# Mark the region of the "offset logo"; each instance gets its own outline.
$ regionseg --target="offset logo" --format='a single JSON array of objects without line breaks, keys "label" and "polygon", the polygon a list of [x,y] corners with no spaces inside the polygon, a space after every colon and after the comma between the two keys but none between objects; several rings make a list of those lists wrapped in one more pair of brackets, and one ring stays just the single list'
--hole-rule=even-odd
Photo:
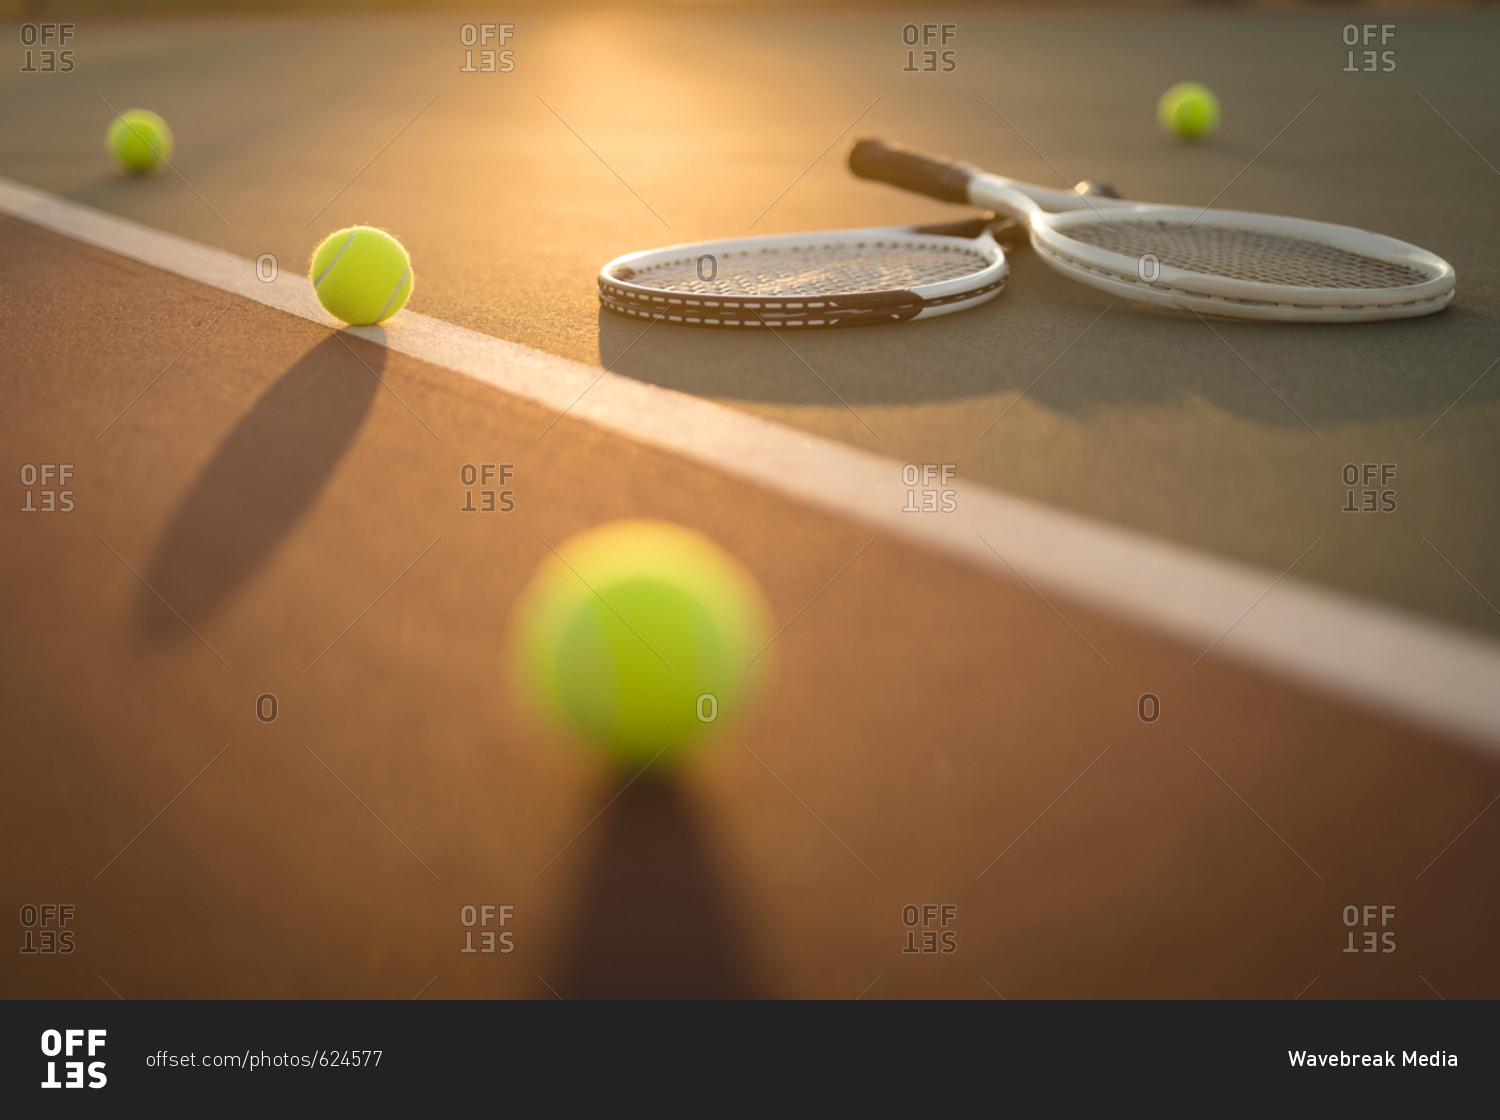
[{"label": "offset logo", "polygon": [[26,23],[19,28],[19,39],[25,48],[23,61],[18,71],[29,74],[50,74],[71,73],[75,68],[74,49],[61,49],[75,37],[75,25],[71,23]]},{"label": "offset logo", "polygon": [[[1347,927],[1347,945],[1342,951],[1347,954],[1362,953],[1394,953],[1397,947],[1395,930],[1390,928],[1396,916],[1396,906],[1392,904],[1368,904],[1361,906],[1351,904],[1344,907],[1342,913],[1343,924]],[[1358,933],[1360,944],[1355,944]]]},{"label": "offset logo", "polygon": [[[1346,64],[1343,68],[1344,73],[1367,72],[1377,72],[1388,73],[1396,70],[1396,50],[1384,48],[1396,37],[1396,24],[1347,24],[1342,29],[1342,42],[1348,47]],[[1365,49],[1355,50],[1362,45]]]},{"label": "offset logo", "polygon": [[1397,509],[1396,492],[1392,485],[1397,469],[1397,463],[1374,463],[1356,464],[1350,463],[1343,467],[1342,478],[1347,490],[1346,502],[1342,508],[1342,512],[1393,512]]},{"label": "offset logo", "polygon": [[[482,953],[487,954],[509,954],[515,950],[513,931],[503,929],[513,914],[514,907],[509,904],[482,904],[478,906],[467,904],[460,909],[460,921],[464,929],[464,945],[459,951],[464,954]],[[475,944],[475,932],[479,934],[479,945]]]},{"label": "offset logo", "polygon": [[956,474],[956,463],[906,463],[902,469],[902,480],[907,489],[907,502],[900,512],[913,513],[938,512],[951,512],[956,509],[956,491],[949,486]]},{"label": "offset logo", "polygon": [[74,463],[47,463],[39,464],[27,463],[22,466],[20,474],[25,496],[19,511],[30,513],[71,512],[75,507],[72,489],[67,487],[74,474]]},{"label": "offset logo", "polygon": [[[494,512],[507,513],[515,509],[515,490],[507,486],[514,474],[514,463],[485,463],[481,464],[465,464],[461,469],[460,475],[464,490],[464,500],[459,512],[490,513]],[[477,506],[475,502],[476,487],[479,498]]]},{"label": "offset logo", "polygon": [[39,1086],[45,1089],[98,1089],[107,1086],[106,1064],[103,1060],[85,1061],[85,1058],[97,1058],[106,1043],[107,1031],[103,1029],[68,1029],[61,1031],[49,1029],[42,1032],[40,1040],[41,1051],[46,1060],[46,1076]]},{"label": "offset logo", "polygon": [[901,950],[903,954],[926,953],[952,954],[957,950],[956,929],[951,928],[956,922],[957,904],[908,904],[902,908],[901,920],[906,932],[906,942]]},{"label": "offset logo", "polygon": [[514,49],[499,49],[515,35],[514,24],[506,23],[466,23],[460,27],[459,36],[462,45],[467,48],[464,52],[464,63],[460,68],[461,73],[511,73],[515,68]]},{"label": "offset logo", "polygon": [[928,23],[923,25],[911,24],[904,25],[901,32],[902,43],[907,47],[905,64],[902,69],[902,73],[951,73],[957,69],[956,50],[948,48],[948,44],[956,37],[957,28],[955,23]]},{"label": "offset logo", "polygon": [[70,954],[76,947],[73,930],[67,928],[74,918],[76,907],[72,904],[43,903],[39,904],[26,903],[20,907],[20,922],[23,932],[23,942],[19,949],[21,954]]}]

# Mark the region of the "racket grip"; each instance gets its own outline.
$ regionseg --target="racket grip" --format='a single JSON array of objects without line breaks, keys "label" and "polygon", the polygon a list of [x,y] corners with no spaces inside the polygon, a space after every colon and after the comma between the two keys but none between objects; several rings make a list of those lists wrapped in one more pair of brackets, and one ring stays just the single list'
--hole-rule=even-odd
[{"label": "racket grip", "polygon": [[849,153],[848,162],[851,171],[859,177],[878,181],[945,201],[963,203],[969,202],[968,184],[977,171],[968,164],[932,157],[873,138],[856,141]]}]

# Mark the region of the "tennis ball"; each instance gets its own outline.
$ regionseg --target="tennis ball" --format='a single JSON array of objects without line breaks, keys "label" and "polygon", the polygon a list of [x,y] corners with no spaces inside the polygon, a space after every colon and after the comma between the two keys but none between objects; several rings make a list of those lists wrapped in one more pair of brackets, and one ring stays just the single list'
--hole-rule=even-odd
[{"label": "tennis ball", "polygon": [[762,592],[747,570],[705,536],[680,526],[652,521],[619,521],[583,533],[564,544],[541,567],[522,596],[513,624],[512,649],[520,685],[551,720],[576,734],[621,767],[638,768],[654,761],[652,773],[663,773],[692,753],[693,747],[743,714],[764,675],[770,616]]},{"label": "tennis ball", "polygon": [[106,147],[124,169],[133,174],[148,173],[170,158],[174,146],[172,133],[163,119],[152,111],[132,109],[116,117],[107,132]]},{"label": "tennis ball", "polygon": [[340,230],[326,237],[315,250],[311,261],[310,276],[322,306],[337,318],[351,325],[371,325],[388,319],[403,307],[411,294],[413,279],[409,256],[399,241],[386,231],[366,226],[357,226]]},{"label": "tennis ball", "polygon": [[1158,103],[1158,119],[1163,130],[1180,138],[1192,140],[1200,139],[1212,133],[1220,122],[1220,110],[1216,97],[1207,87],[1195,82],[1182,82],[1173,86],[1162,95]]}]

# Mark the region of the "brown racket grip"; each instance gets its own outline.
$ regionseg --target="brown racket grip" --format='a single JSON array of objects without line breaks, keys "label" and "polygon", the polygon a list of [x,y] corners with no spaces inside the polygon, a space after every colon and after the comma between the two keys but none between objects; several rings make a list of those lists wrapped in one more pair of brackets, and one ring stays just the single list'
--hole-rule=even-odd
[{"label": "brown racket grip", "polygon": [[945,201],[963,203],[969,202],[968,184],[977,171],[967,164],[936,158],[873,138],[856,141],[849,153],[848,162],[851,171],[858,177],[879,181]]}]

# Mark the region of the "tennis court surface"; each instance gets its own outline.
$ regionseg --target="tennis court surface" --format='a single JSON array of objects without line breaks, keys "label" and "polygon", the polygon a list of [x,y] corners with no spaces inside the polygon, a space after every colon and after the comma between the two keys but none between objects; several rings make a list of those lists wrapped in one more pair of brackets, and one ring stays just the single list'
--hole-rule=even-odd
[{"label": "tennis court surface", "polygon": [[[1,972],[7,994],[39,998],[476,998],[552,996],[1494,998],[1500,781],[1499,276],[1494,260],[1500,131],[1490,80],[1500,29],[1493,14],[967,9],[940,17],[923,6],[562,5],[515,9],[505,33],[445,11],[294,15],[249,11],[72,19],[69,73],[26,72],[22,28],[66,19],[11,19],[1,89],[16,112],[0,143],[0,279],[6,347],[0,432],[12,481],[3,556],[6,899],[18,948]],[[953,316],[856,330],[745,333],[640,321],[599,308],[597,270],[623,252],[712,238],[959,220],[977,212],[853,177],[844,156],[872,134],[1056,188],[1105,179],[1130,199],[1284,214],[1372,229],[1434,251],[1458,272],[1453,305],[1412,321],[1307,326],[1210,318],[1113,299],[1050,270],[1021,239],[1000,296]],[[767,592],[776,627],[768,689],[751,718],[670,781],[630,781],[540,725],[514,684],[507,637],[518,597],[535,570],[574,533],[621,518],[657,518],[698,529],[743,563]],[[362,222],[399,233],[417,276],[408,306],[381,326],[337,329],[304,279],[309,251],[327,232]],[[114,110],[157,110],[177,136],[171,171],[125,177],[101,146]],[[1214,85],[1224,123],[1196,146],[1160,134],[1155,97],[1184,77]],[[951,27],[952,71],[911,72],[905,28]],[[1395,69],[1366,71],[1345,27],[1391,24]],[[510,71],[481,70],[489,49],[512,51]]]}]

